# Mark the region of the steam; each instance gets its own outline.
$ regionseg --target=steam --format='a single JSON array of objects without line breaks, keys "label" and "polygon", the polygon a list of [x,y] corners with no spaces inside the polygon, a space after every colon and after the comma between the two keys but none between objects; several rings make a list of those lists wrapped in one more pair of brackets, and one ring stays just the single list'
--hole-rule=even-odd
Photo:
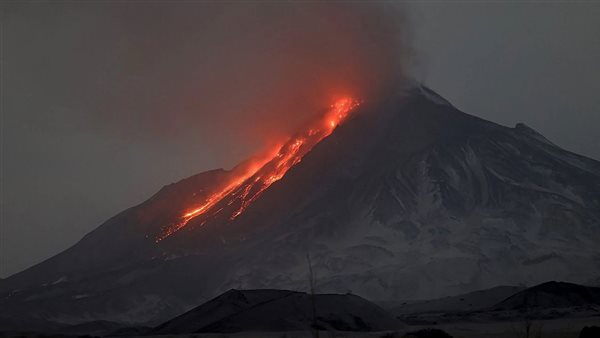
[{"label": "steam", "polygon": [[103,120],[108,116],[118,124],[128,120],[127,132],[172,138],[182,134],[191,135],[188,142],[205,142],[252,150],[284,137],[320,112],[340,96],[348,95],[366,100],[403,76],[403,61],[407,56],[403,8],[397,4],[294,2],[249,2],[203,3],[156,4],[124,8],[112,8],[118,15],[121,49],[116,59],[126,81],[120,84],[111,107],[101,112]]}]

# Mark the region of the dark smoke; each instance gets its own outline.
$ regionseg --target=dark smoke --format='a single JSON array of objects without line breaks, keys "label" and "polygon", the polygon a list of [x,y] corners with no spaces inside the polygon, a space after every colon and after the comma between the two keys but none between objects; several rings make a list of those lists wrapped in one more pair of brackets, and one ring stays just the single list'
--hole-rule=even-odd
[{"label": "dark smoke", "polygon": [[367,99],[390,82],[402,77],[406,51],[403,9],[396,4],[338,3],[300,2],[296,3],[258,2],[247,3],[228,2],[224,3],[192,3],[113,6],[117,35],[120,45],[114,56],[119,73],[112,96],[97,111],[98,123],[110,122],[128,132],[142,133],[146,136],[172,138],[181,133],[195,133],[200,136],[192,141],[252,148],[286,135],[330,103],[336,96],[347,95]]}]

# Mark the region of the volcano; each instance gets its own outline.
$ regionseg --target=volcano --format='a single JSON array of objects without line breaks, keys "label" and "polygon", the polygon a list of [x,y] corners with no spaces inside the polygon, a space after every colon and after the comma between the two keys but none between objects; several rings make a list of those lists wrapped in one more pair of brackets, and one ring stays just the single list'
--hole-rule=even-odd
[{"label": "volcano", "polygon": [[0,282],[0,320],[24,323],[77,323],[98,320],[154,325],[174,317],[229,289],[281,289],[301,291],[308,290],[308,254],[313,264],[316,292],[352,293],[370,300],[397,300],[435,298],[502,285],[533,285],[553,279],[592,285],[600,282],[600,169],[600,162],[561,149],[527,126],[506,127],[463,113],[425,86],[413,85],[374,102],[346,98],[324,111],[322,119],[304,129],[265,157],[245,162],[230,170],[217,169],[199,174],[164,187],[150,199],[111,218],[66,251]]}]

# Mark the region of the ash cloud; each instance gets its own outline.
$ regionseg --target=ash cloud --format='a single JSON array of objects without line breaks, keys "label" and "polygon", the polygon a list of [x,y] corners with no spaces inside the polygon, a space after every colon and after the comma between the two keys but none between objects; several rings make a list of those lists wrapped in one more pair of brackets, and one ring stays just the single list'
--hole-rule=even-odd
[{"label": "ash cloud", "polygon": [[288,134],[331,102],[336,96],[349,95],[366,99],[386,85],[402,76],[404,61],[407,55],[404,10],[397,4],[295,2],[289,3],[266,2],[191,3],[114,6],[107,8],[116,25],[110,32],[110,58],[117,69],[104,85],[115,87],[108,90],[110,96],[95,109],[96,123],[104,124],[108,121],[110,127],[151,137],[177,138],[180,133],[189,134],[190,142],[207,142],[211,144],[253,148]]}]

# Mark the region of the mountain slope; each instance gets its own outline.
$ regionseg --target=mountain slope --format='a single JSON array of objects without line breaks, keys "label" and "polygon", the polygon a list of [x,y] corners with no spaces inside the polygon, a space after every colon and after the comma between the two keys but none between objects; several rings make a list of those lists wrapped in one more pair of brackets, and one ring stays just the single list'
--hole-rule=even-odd
[{"label": "mountain slope", "polygon": [[429,89],[417,86],[374,102],[366,102],[330,135],[321,141],[278,181],[274,183],[235,220],[219,216],[206,220],[190,220],[186,228],[155,244],[155,236],[192,204],[199,202],[232,177],[238,169],[209,171],[166,187],[144,203],[115,216],[65,252],[0,282],[0,309],[10,308],[13,314],[69,323],[97,320],[158,323],[229,289],[273,288],[306,291],[306,254],[311,253],[318,292],[353,293],[372,300],[424,299],[457,294],[500,285],[531,285],[550,280],[563,280],[587,284],[600,277],[600,173],[600,162],[564,151],[524,124],[511,129],[462,113]]}]

